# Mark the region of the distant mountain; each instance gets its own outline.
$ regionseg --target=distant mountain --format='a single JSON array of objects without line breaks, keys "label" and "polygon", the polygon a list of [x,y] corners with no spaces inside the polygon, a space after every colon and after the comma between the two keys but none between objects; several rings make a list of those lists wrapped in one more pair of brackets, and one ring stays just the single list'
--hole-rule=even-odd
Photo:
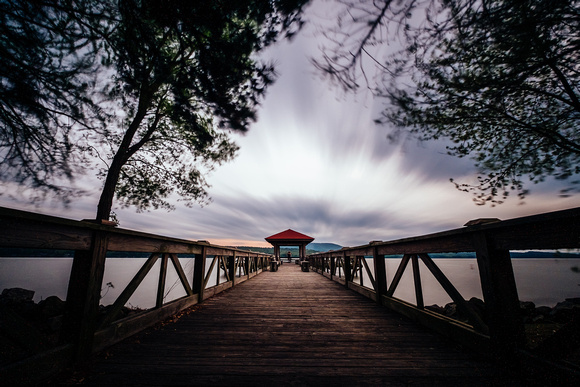
[{"label": "distant mountain", "polygon": [[319,252],[324,252],[332,250],[338,250],[342,248],[342,246],[332,243],[311,243],[306,246],[307,249],[312,250]]}]

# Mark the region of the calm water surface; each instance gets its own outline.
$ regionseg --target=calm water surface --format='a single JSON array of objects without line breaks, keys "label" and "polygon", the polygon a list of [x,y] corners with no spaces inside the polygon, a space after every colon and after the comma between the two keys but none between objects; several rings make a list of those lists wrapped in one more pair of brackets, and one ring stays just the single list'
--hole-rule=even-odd
[{"label": "calm water surface", "polygon": [[[557,303],[568,298],[580,297],[580,275],[577,271],[580,267],[580,259],[537,259],[512,259],[513,268],[520,300],[533,302],[538,306],[543,305],[552,307]],[[483,298],[480,284],[478,267],[475,259],[471,258],[464,259],[458,258],[451,259],[434,259],[436,264],[467,301],[472,297]],[[425,305],[437,304],[441,306],[452,301],[424,264],[420,261],[420,273]],[[394,294],[395,297],[414,304],[416,303],[411,263],[409,263],[401,280]],[[388,258],[386,262],[387,281],[390,285],[401,260]],[[370,280],[363,268],[363,286],[372,287]],[[367,263],[372,272],[373,267],[372,259],[367,259]],[[360,278],[356,277],[355,282],[360,282]]]},{"label": "calm water surface", "polygon": [[[39,301],[51,295],[55,295],[64,300],[66,296],[69,276],[72,265],[72,258],[0,258],[0,289],[19,287],[35,291],[34,301]],[[105,305],[112,304],[121,293],[148,258],[109,258],[106,262],[103,286],[101,293],[101,304]],[[158,260],[126,305],[130,307],[147,308],[153,307],[155,303],[161,261]],[[167,302],[187,295],[172,264],[168,262],[164,299]],[[180,263],[190,283],[193,276],[193,258],[180,258]],[[207,288],[217,284],[217,276],[215,268],[208,282]],[[206,266],[206,274],[209,269],[212,259],[208,258]],[[221,275],[219,283],[225,282],[225,276]]]},{"label": "calm water surface", "polygon": [[[580,274],[572,268],[580,269],[580,259],[512,259],[520,299],[533,302],[538,306],[542,305],[551,306],[567,298],[580,297]],[[69,274],[72,264],[72,258],[0,258],[0,289],[19,287],[36,291],[34,301],[39,301],[53,294],[65,300]],[[108,258],[106,264],[101,303],[105,305],[113,303],[118,296],[146,260],[146,258]],[[482,298],[478,269],[475,259],[434,259],[436,263],[459,291],[466,300],[472,297]],[[158,261],[135,293],[126,306],[144,308],[154,307],[160,262]],[[442,306],[452,301],[424,265],[420,262],[420,269],[425,305],[437,304]],[[165,294],[166,302],[186,295],[172,264],[168,264]],[[396,297],[415,304],[415,299],[411,264],[409,264],[395,293]],[[193,258],[180,258],[181,265],[190,281],[193,276]],[[400,259],[387,259],[387,279],[389,284],[397,269]],[[208,283],[208,287],[226,281],[223,276],[218,280],[214,269]],[[364,272],[362,285],[371,287],[368,276]],[[372,259],[368,259],[369,268],[373,268]],[[205,266],[208,271],[211,261],[211,257]]]}]

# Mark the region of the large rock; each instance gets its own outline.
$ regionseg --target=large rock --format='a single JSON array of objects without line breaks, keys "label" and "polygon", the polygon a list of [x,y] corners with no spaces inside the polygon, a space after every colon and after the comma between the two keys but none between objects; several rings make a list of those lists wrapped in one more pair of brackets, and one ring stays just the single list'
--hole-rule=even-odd
[{"label": "large rock", "polygon": [[59,297],[55,296],[50,296],[45,299],[39,302],[39,306],[42,314],[45,318],[50,318],[64,314],[65,306],[65,302],[60,299]]},{"label": "large rock", "polygon": [[454,303],[449,303],[445,305],[444,309],[445,311],[445,315],[448,317],[452,317],[452,318],[456,317],[457,313],[457,305]]},{"label": "large rock", "polygon": [[536,307],[534,303],[529,301],[521,301],[519,302],[520,308],[520,315],[524,323],[530,323],[535,321],[538,314],[536,311]]},{"label": "large rock", "polygon": [[562,323],[566,323],[572,320],[576,316],[580,315],[580,303],[578,298],[569,298],[564,301],[557,304],[551,311],[550,316],[555,322]]},{"label": "large rock", "polygon": [[547,306],[540,306],[536,308],[536,311],[537,313],[545,318],[549,316],[552,310],[553,309]]},{"label": "large rock", "polygon": [[471,309],[479,318],[480,319],[485,322],[487,321],[486,310],[486,306],[484,301],[478,298],[474,297],[471,298],[471,299],[467,301],[468,305],[472,308]]},{"label": "large rock", "polygon": [[26,302],[32,302],[35,293],[34,291],[21,288],[10,288],[3,290],[0,296],[0,303],[8,304],[12,304]]}]

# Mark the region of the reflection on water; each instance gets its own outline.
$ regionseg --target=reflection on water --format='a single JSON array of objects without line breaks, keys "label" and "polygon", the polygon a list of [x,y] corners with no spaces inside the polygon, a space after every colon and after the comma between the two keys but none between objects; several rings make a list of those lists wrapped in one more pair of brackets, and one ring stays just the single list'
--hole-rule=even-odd
[{"label": "reflection on water", "polygon": [[[572,269],[580,267],[580,259],[551,259],[512,259],[520,299],[533,302],[538,306],[542,305],[551,306],[567,298],[580,297],[580,273]],[[37,302],[52,295],[65,299],[72,259],[68,258],[0,258],[0,290],[7,288],[20,287],[36,291],[34,299]],[[106,264],[101,303],[105,305],[110,304],[115,300],[146,260],[145,258],[108,258]],[[466,300],[472,297],[482,298],[477,265],[475,259],[433,259]],[[159,260],[127,303],[129,307],[149,308],[155,305],[156,291],[159,278]],[[425,305],[437,304],[442,306],[452,301],[421,261],[420,269]],[[186,295],[171,262],[167,268],[166,288],[164,296],[166,302]],[[414,304],[415,300],[411,264],[409,264],[394,296]],[[386,262],[387,280],[390,285],[401,259],[388,258]],[[190,285],[193,275],[193,258],[179,258]],[[208,281],[207,288],[226,281],[223,273],[218,281],[215,267]],[[371,282],[363,268],[363,286],[371,287]],[[209,269],[212,259],[208,258],[206,265],[206,273]],[[373,270],[372,259],[367,259],[368,267]],[[357,276],[356,281],[361,281]]]}]

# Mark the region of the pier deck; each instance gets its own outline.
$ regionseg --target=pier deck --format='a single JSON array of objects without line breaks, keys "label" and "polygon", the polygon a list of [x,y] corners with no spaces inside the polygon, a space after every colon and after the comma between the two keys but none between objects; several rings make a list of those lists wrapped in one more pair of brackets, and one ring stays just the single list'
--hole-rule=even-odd
[{"label": "pier deck", "polygon": [[344,385],[419,385],[440,386],[516,385],[522,382],[515,376],[510,376],[493,364],[461,350],[438,336],[332,281],[312,272],[301,272],[298,265],[285,264],[276,272],[265,272],[219,295],[209,299],[178,321],[147,330],[113,347],[96,358],[84,377],[83,384],[91,386],[144,386],[225,385],[229,386]]}]

